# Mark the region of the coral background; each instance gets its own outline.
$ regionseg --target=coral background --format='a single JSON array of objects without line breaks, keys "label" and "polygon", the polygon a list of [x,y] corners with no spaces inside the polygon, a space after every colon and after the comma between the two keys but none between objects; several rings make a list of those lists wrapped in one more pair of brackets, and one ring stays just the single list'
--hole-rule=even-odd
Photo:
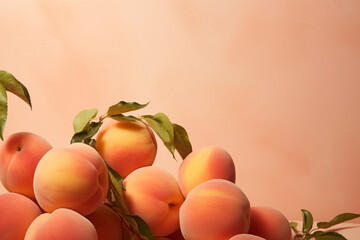
[{"label": "coral background", "polygon": [[[216,1],[212,0],[182,1],[62,0],[0,0],[0,69],[13,73],[28,89],[32,98],[33,110],[14,95],[9,94],[9,109],[5,137],[19,131],[31,131],[44,137],[55,147],[68,145],[73,133],[72,120],[80,110],[95,107],[103,114],[110,105],[122,100],[144,103],[150,101],[149,106],[137,113],[144,114],[166,113],[172,121],[184,126],[190,135],[194,150],[210,145],[219,145],[231,154],[236,163],[237,183],[246,194],[253,205],[265,205],[277,208],[290,219],[301,219],[301,208],[309,209],[317,220],[327,220],[342,212],[360,212],[360,173],[360,0],[302,0],[286,1],[250,0]],[[163,167],[175,175],[181,161],[175,162],[161,143],[155,165]]]}]

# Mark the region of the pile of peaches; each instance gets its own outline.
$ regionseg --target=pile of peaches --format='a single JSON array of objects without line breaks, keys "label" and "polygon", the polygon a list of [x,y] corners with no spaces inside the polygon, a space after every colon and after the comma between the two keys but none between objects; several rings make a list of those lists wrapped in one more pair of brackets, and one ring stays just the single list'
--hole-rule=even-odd
[{"label": "pile of peaches", "polygon": [[179,168],[177,177],[162,169],[154,166],[158,145],[153,130],[143,121],[116,121],[108,118],[97,133],[95,147],[82,143],[73,143],[60,148],[54,148],[43,138],[35,134],[27,132],[16,133],[10,136],[1,144],[0,155],[0,175],[2,184],[9,191],[0,195],[0,239],[5,240],[25,239],[30,240],[64,239],[75,240],[92,240],[149,239],[132,228],[109,201],[109,166],[123,178],[121,191],[129,213],[142,219],[151,231],[154,239],[161,240],[261,240],[291,240],[290,224],[283,214],[274,208],[262,206],[252,206],[244,192],[234,183],[236,178],[234,161],[227,151],[217,146],[208,146],[192,152],[184,158]]}]

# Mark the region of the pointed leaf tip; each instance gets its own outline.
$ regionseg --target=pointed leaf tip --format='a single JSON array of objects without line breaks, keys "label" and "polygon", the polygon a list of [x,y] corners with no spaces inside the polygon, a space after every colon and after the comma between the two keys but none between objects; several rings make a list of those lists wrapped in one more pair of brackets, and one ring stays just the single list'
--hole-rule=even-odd
[{"label": "pointed leaf tip", "polygon": [[20,82],[10,73],[6,71],[0,70],[0,82],[4,87],[6,90],[7,91],[11,92],[20,98],[27,103],[30,107],[32,110],[32,106],[30,96],[28,91],[26,87]]},{"label": "pointed leaf tip", "polygon": [[173,124],[174,134],[174,141],[175,147],[178,152],[182,158],[183,159],[185,159],[192,151],[192,146],[187,133],[185,129],[181,126],[177,124]]},{"label": "pointed leaf tip", "polygon": [[338,215],[328,222],[318,222],[317,225],[318,228],[322,228],[324,229],[329,228],[333,226],[341,223],[347,221],[360,217],[360,214],[348,213],[343,213]]},{"label": "pointed leaf tip", "polygon": [[109,107],[107,114],[109,116],[116,115],[132,111],[140,109],[146,107],[149,103],[149,102],[145,104],[140,104],[136,102],[129,102],[121,101]]},{"label": "pointed leaf tip", "polygon": [[127,217],[129,217],[135,220],[138,228],[138,232],[143,236],[147,238],[145,239],[151,240],[155,240],[155,238],[148,225],[142,218],[136,215],[127,215]]}]

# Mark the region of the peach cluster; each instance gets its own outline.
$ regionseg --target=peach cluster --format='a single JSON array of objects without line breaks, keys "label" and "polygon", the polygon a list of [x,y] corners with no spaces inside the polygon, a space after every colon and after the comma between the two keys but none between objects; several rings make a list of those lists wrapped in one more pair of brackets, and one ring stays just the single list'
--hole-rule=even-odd
[{"label": "peach cluster", "polygon": [[1,182],[9,192],[0,195],[0,211],[3,213],[0,218],[0,238],[5,240],[30,239],[91,239],[98,239],[95,227],[85,216],[94,212],[104,201],[108,187],[108,171],[104,161],[98,152],[90,146],[80,143],[76,143],[60,148],[54,148],[43,138],[35,134],[27,132],[14,133],[2,143],[0,151],[0,170]]},{"label": "peach cluster", "polygon": [[107,164],[123,177],[123,196],[130,214],[139,216],[144,220],[157,240],[242,240],[262,239],[271,240],[290,240],[291,234],[289,222],[281,212],[269,207],[252,206],[246,195],[235,182],[236,178],[234,161],[228,152],[222,148],[215,146],[206,147],[193,152],[183,160],[176,177],[165,170],[153,165],[157,151],[157,143],[152,129],[143,122],[121,121],[110,120],[102,127],[96,137],[97,143],[95,149],[83,143],[75,143],[59,148],[53,148],[46,140],[32,133],[19,133],[11,135],[0,147],[0,178],[3,185],[10,192],[0,195],[0,239],[9,240],[23,239],[28,240],[67,239],[76,240],[86,239],[93,240],[131,239],[131,229],[106,200],[109,184],[109,180]]},{"label": "peach cluster", "polygon": [[180,188],[185,198],[184,202],[181,207],[179,216],[181,233],[186,240],[206,239],[209,240],[248,240],[257,239],[276,240],[291,240],[291,229],[288,221],[284,215],[277,210],[269,207],[264,207],[252,206],[244,192],[235,183],[236,178],[234,162],[229,153],[223,149],[215,146],[210,146],[191,153],[185,158],[180,167],[178,173],[178,180]]},{"label": "peach cluster", "polygon": [[[80,240],[84,239],[95,240],[109,240],[130,239],[129,231],[120,217],[106,201],[109,184],[108,170],[105,161],[122,175],[126,176],[131,172],[138,168],[152,165],[157,151],[157,144],[152,130],[144,123],[110,121],[100,131],[97,136],[97,150],[83,143],[75,143],[63,147],[53,148],[44,138],[29,132],[22,132],[11,135],[0,146],[0,178],[2,184],[8,192],[0,195],[0,235],[2,240],[12,240],[23,239],[30,240],[63,239]],[[180,201],[182,201],[182,196],[180,192]],[[164,225],[166,229],[169,225]]]}]

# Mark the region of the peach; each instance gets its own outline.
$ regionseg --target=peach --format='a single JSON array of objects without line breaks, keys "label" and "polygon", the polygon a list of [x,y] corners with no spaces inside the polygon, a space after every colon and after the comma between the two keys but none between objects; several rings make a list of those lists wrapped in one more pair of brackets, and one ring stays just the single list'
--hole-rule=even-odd
[{"label": "peach", "polygon": [[108,119],[111,121],[102,127],[97,135],[96,140],[97,140],[96,149],[108,164],[124,178],[133,171],[138,168],[153,165],[157,151],[157,143],[153,131],[145,124],[141,122],[123,121],[117,121]]},{"label": "peach", "polygon": [[41,213],[40,208],[29,198],[17,193],[4,193],[0,195],[0,235],[2,240],[23,240],[26,232],[32,221],[38,217]]},{"label": "peach", "polygon": [[137,169],[128,175],[124,180],[124,198],[131,214],[137,215],[147,222],[155,237],[162,237],[170,234],[176,231],[179,227],[179,209],[184,200],[177,183],[176,179],[169,173],[159,168],[152,166],[148,166]]},{"label": "peach", "polygon": [[107,205],[101,204],[95,211],[86,217],[94,226],[96,230],[97,234],[99,240],[124,240],[129,238],[129,234],[127,228],[123,224],[121,218]]},{"label": "peach", "polygon": [[189,192],[196,186],[208,180],[215,179],[223,179],[228,180],[235,183],[235,166],[231,156],[228,152],[223,149],[219,147],[214,146],[210,146],[199,150],[195,152],[190,153],[184,160],[180,166],[178,172],[178,178],[179,186],[185,198]]},{"label": "peach", "polygon": [[33,178],[36,167],[39,161],[45,153],[49,151],[52,147],[45,139],[35,134],[28,132],[19,132],[8,137],[1,146],[0,153],[0,176],[3,186],[9,191],[19,193],[35,200],[33,188]]},{"label": "peach", "polygon": [[230,240],[267,240],[263,238],[255,235],[249,234],[239,234],[237,235],[236,235],[229,239]]},{"label": "peach", "polygon": [[180,227],[182,234],[186,240],[196,240],[200,239],[215,240],[227,240],[237,234],[243,233],[247,233],[249,226],[250,208],[250,204],[248,199],[241,189],[236,185],[228,180],[220,179],[213,179],[202,183],[190,191],[180,209]]},{"label": "peach", "polygon": [[78,213],[69,209],[61,208],[56,210],[52,213],[44,213],[37,217],[31,224],[26,232],[24,240],[61,240],[65,239],[78,240],[97,240],[97,234],[95,228],[90,221]]},{"label": "peach", "polygon": [[249,233],[262,237],[268,240],[290,240],[292,235],[290,225],[288,219],[279,211],[275,209],[270,207],[258,206],[252,206],[250,210],[250,217],[251,221],[250,224]]},{"label": "peach", "polygon": [[59,208],[68,208],[76,211],[85,216],[93,212],[103,201],[107,193],[108,185],[108,171],[104,161],[95,149],[83,143],[74,143],[69,146],[61,148],[53,149],[46,153],[39,162],[34,175],[34,192],[37,200],[41,208],[48,212],[52,212]]}]

